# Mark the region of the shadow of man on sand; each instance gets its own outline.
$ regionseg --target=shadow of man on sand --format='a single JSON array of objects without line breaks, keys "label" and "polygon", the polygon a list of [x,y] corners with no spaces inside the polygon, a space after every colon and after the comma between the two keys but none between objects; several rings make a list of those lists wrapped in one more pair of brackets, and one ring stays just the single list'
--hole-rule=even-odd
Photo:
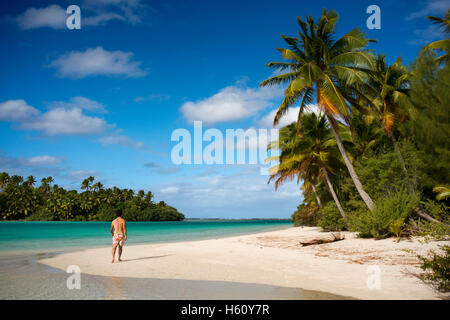
[{"label": "shadow of man on sand", "polygon": [[121,262],[127,262],[131,261],[144,260],[160,258],[170,256],[172,255],[168,254],[166,255],[152,256],[148,257],[144,257],[132,259],[122,259]]}]

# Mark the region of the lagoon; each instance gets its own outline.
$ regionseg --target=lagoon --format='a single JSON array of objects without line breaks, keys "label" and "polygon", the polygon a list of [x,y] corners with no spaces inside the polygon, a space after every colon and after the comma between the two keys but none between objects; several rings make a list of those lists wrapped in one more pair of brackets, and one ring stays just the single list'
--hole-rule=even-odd
[{"label": "lagoon", "polygon": [[[0,240],[0,251],[18,251],[55,250],[99,247],[111,245],[110,222],[39,222],[17,221],[1,221],[0,226],[0,232],[2,236]],[[173,222],[127,222],[128,236],[127,245],[150,243],[159,243],[207,239],[247,234],[257,232],[274,230],[291,226],[290,220],[192,220]]]}]

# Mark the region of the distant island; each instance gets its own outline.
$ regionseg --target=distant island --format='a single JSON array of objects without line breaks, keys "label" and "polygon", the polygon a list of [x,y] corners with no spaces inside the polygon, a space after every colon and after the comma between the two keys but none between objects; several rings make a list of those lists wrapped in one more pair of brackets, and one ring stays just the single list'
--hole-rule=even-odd
[{"label": "distant island", "polygon": [[137,193],[133,189],[105,188],[101,182],[95,182],[95,178],[91,176],[81,182],[81,192],[74,190],[67,190],[53,183],[53,177],[42,178],[40,187],[35,187],[36,180],[33,176],[29,176],[25,179],[18,175],[10,175],[4,171],[0,175],[0,215],[2,220],[52,221],[112,221],[115,217],[115,212],[118,208],[123,210],[125,219],[129,221],[182,221],[186,217],[176,209],[168,205],[163,201],[156,203],[152,202],[153,194],[140,189]]}]

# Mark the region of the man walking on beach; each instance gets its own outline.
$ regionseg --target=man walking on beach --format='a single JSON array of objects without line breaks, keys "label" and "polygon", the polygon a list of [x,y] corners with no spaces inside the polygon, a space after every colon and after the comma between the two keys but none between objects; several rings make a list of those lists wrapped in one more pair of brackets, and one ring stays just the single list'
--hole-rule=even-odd
[{"label": "man walking on beach", "polygon": [[118,262],[122,261],[121,258],[122,250],[124,243],[127,239],[127,235],[126,222],[122,217],[122,209],[121,211],[120,209],[115,212],[117,217],[114,221],[113,219],[110,230],[111,233],[113,238],[112,247],[112,263],[114,263],[115,254],[117,246],[119,246],[118,255]]}]

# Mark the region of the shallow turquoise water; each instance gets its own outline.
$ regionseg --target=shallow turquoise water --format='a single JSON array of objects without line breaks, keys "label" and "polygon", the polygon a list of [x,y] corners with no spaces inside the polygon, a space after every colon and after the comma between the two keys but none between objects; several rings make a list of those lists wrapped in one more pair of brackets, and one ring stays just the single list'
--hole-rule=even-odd
[{"label": "shallow turquoise water", "polygon": [[[111,245],[110,222],[0,222],[0,299],[176,299],[219,299],[223,300],[244,299],[268,300],[285,299],[293,300],[312,299],[344,299],[348,298],[321,292],[254,284],[217,281],[201,281],[166,279],[145,279],[93,276],[86,274],[81,275],[81,290],[68,290],[66,285],[68,274],[63,270],[55,269],[39,263],[39,259],[48,258],[65,251],[80,248]],[[270,220],[259,220],[257,221],[195,221],[173,222],[145,222],[127,223],[129,238],[128,244],[167,242],[213,238],[279,229],[291,226],[290,221]]]},{"label": "shallow turquoise water", "polygon": [[[111,245],[110,222],[41,222],[3,221],[0,225],[0,251],[20,251],[49,249],[82,248]],[[207,221],[161,222],[127,222],[128,236],[127,245],[147,243],[169,242],[204,239],[236,235],[287,227],[291,225],[288,220],[223,220]]]}]

